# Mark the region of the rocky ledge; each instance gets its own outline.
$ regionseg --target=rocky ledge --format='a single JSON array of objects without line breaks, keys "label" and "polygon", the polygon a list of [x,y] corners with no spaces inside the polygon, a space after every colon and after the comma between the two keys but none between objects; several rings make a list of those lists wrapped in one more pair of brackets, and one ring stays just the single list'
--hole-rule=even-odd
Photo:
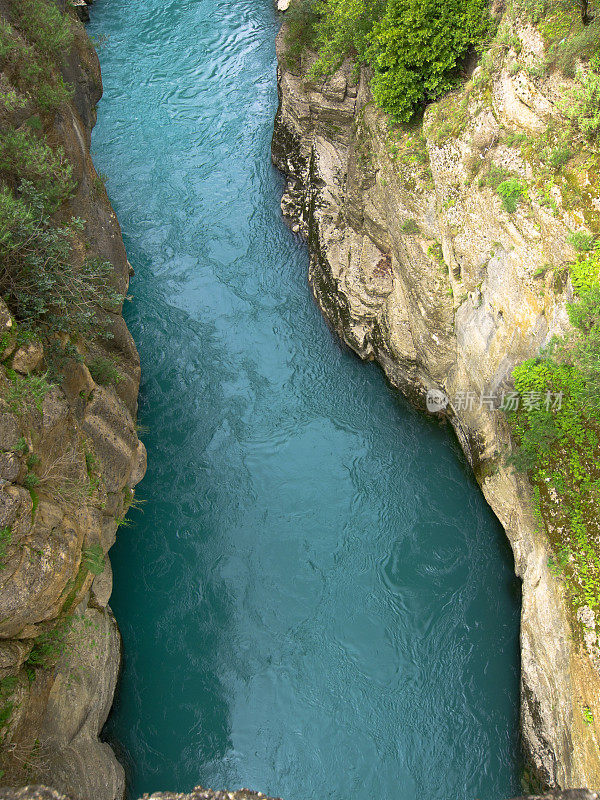
[{"label": "rocky ledge", "polygon": [[364,73],[357,79],[353,64],[346,62],[325,84],[309,78],[313,55],[305,52],[300,62],[287,54],[285,24],[277,40],[279,101],[272,148],[273,161],[288,177],[281,208],[295,231],[307,238],[310,251],[309,280],[315,296],[330,325],[361,358],[378,361],[390,382],[420,408],[425,408],[427,391],[442,392],[450,399],[445,411],[472,466],[486,498],[503,525],[513,548],[516,572],[522,581],[521,654],[521,729],[526,755],[543,784],[551,787],[600,786],[600,685],[594,616],[574,619],[562,583],[549,569],[550,545],[534,514],[529,482],[506,466],[504,455],[511,450],[510,431],[497,399],[512,389],[511,369],[569,327],[566,305],[573,296],[570,282],[556,279],[562,266],[576,255],[569,242],[569,232],[598,222],[598,187],[585,173],[551,186],[548,204],[538,193],[509,214],[484,177],[502,169],[531,180],[536,172],[513,141],[539,138],[549,125],[565,126],[559,107],[566,80],[557,73],[540,78],[528,66],[544,54],[544,43],[535,28],[507,17],[501,23],[507,45],[496,45],[464,88],[428,108],[422,125],[410,130],[392,130],[386,116],[373,105]]}]

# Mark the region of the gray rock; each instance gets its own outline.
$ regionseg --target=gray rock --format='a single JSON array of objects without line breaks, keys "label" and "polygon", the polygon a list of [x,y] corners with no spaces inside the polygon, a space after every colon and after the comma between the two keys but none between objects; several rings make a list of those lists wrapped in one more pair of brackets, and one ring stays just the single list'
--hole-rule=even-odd
[{"label": "gray rock", "polygon": [[99,734],[108,716],[120,667],[121,649],[120,636],[110,609],[101,610],[89,608],[76,621],[70,635],[67,649],[59,664],[39,734],[40,743],[45,755],[40,777],[66,794],[81,800],[114,800],[124,795],[124,772],[109,745],[98,740]]},{"label": "gray rock", "polygon": [[21,462],[14,452],[0,452],[0,479],[11,482],[16,480],[19,474],[21,467]]},{"label": "gray rock", "polygon": [[17,446],[20,435],[19,422],[15,414],[4,412],[0,412],[0,450],[14,450]]}]

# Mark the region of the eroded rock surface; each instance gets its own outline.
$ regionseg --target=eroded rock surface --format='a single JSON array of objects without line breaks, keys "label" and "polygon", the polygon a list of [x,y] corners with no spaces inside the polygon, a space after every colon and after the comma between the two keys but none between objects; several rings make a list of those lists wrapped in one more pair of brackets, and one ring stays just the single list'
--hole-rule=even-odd
[{"label": "eroded rock surface", "polygon": [[[114,800],[124,795],[124,772],[109,746],[98,739],[112,702],[120,664],[120,638],[109,604],[112,582],[108,551],[145,470],[146,454],[135,428],[140,371],[138,354],[118,308],[108,315],[112,337],[82,344],[50,388],[44,380],[49,358],[41,342],[16,336],[17,326],[4,302],[0,301],[1,358],[0,375],[0,538],[2,542],[0,572],[0,680],[2,781],[18,785],[31,781],[46,782],[80,800]],[[63,148],[78,188],[60,212],[85,219],[85,226],[73,249],[76,255],[85,253],[111,262],[114,284],[125,294],[130,273],[119,225],[91,161],[89,146],[102,86],[98,59],[82,25],[73,18],[74,45],[62,60],[63,78],[74,87],[73,101],[44,121],[46,137]],[[111,365],[107,381],[97,368],[95,380],[87,364]],[[20,105],[4,123],[16,128],[22,123]],[[31,375],[44,389],[33,398],[28,388]],[[0,18],[11,18],[11,2],[0,4]],[[40,790],[39,797],[59,796],[49,790]],[[18,376],[11,380],[8,367]],[[3,71],[3,87],[9,79]]]}]

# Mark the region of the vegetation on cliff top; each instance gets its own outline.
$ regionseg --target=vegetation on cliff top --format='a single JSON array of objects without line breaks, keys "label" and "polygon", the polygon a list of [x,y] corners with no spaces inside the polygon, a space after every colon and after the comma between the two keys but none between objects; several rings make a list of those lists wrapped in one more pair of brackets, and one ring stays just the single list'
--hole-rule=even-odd
[{"label": "vegetation on cliff top", "polygon": [[304,47],[311,46],[318,50],[318,58],[313,67],[313,75],[330,75],[347,55],[369,66],[373,74],[371,86],[374,97],[380,106],[400,120],[408,120],[419,105],[426,101],[435,99],[455,85],[461,74],[460,64],[472,47],[481,46],[485,40],[490,26],[487,0],[296,0],[288,13],[290,32],[288,37],[293,57],[297,57]]},{"label": "vegetation on cliff top", "polygon": [[71,97],[72,91],[64,82],[60,70],[63,54],[73,43],[72,17],[62,14],[51,0],[20,0],[11,4],[10,20],[0,19],[0,122],[0,293],[17,321],[43,339],[52,341],[47,353],[55,352],[60,344],[56,334],[68,334],[71,339],[91,337],[102,328],[103,310],[115,310],[122,299],[110,286],[111,265],[93,257],[78,257],[77,249],[84,227],[83,221],[63,212],[64,205],[73,195],[76,188],[72,167],[61,148],[51,145],[55,113]]}]

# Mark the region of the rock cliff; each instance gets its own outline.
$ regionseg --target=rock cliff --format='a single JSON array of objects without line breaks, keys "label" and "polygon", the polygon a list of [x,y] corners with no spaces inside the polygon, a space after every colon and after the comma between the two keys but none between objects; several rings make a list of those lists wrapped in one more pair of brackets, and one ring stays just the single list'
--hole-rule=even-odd
[{"label": "rock cliff", "polygon": [[[120,304],[106,311],[107,336],[84,340],[68,330],[56,334],[61,358],[57,364],[51,337],[42,342],[19,325],[4,302],[0,301],[0,690],[1,769],[3,783],[50,782],[60,790],[86,800],[112,800],[124,794],[124,772],[109,746],[97,740],[111,705],[120,665],[120,636],[108,604],[112,583],[108,552],[133,497],[133,488],[145,474],[146,454],[135,427],[140,370],[137,351],[123,319]],[[70,255],[78,269],[87,257],[110,263],[108,280],[122,296],[127,290],[130,271],[117,219],[89,155],[90,137],[102,88],[98,58],[76,15],[68,16],[69,48],[53,65],[27,40],[29,18],[21,15],[39,13],[35,3],[0,2],[0,25],[2,36],[0,131],[3,146],[2,181],[10,185],[20,179],[19,152],[12,156],[15,169],[6,163],[9,137],[36,154],[46,141],[68,169],[74,189],[53,215],[57,224],[76,216],[81,221],[72,231]],[[70,99],[50,111],[40,107],[42,92],[54,91],[62,82],[72,87]],[[46,83],[24,87],[17,59],[24,55]]]},{"label": "rock cliff", "polygon": [[[550,551],[547,533],[538,522],[528,481],[505,464],[512,438],[499,401],[512,390],[511,369],[569,327],[566,305],[573,296],[570,281],[560,279],[565,262],[574,257],[568,233],[583,227],[598,231],[599,193],[595,177],[580,164],[558,177],[542,179],[537,147],[551,131],[564,129],[566,122],[559,108],[569,82],[557,72],[544,73],[534,68],[544,54],[544,40],[535,28],[506,13],[494,44],[465,86],[427,109],[423,122],[396,129],[370,99],[367,77],[347,61],[324,83],[310,78],[311,53],[289,56],[285,24],[277,40],[279,103],[272,146],[273,163],[288,176],[281,208],[295,230],[307,238],[310,250],[309,281],[318,303],[334,330],[362,358],[378,361],[390,382],[422,409],[429,390],[449,397],[445,412],[472,466],[485,496],[504,527],[513,548],[516,572],[522,581],[521,654],[521,728],[526,755],[542,782],[551,787],[600,786],[600,681],[595,650],[595,618],[586,618],[587,643],[560,581],[549,568]],[[511,175],[531,187],[511,213],[504,209],[493,180],[496,175]]]}]

